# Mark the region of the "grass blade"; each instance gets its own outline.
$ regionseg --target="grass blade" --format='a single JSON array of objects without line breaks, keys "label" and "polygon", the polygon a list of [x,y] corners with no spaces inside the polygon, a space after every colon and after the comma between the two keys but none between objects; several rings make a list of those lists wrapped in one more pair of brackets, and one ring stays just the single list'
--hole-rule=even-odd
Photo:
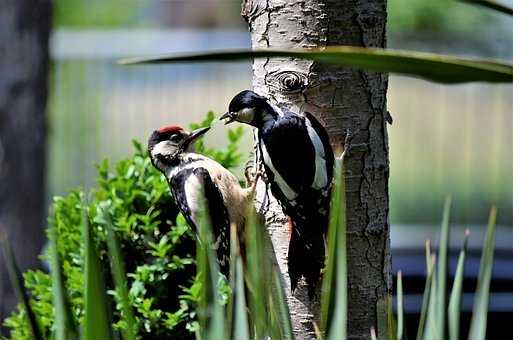
[{"label": "grass blade", "polygon": [[246,225],[246,235],[247,265],[247,273],[246,282],[248,287],[250,307],[255,334],[254,338],[261,339],[269,335],[268,333],[273,331],[273,328],[269,329],[271,319],[269,314],[268,307],[270,295],[267,280],[261,279],[271,277],[271,273],[266,262],[268,259],[265,249],[262,229],[258,228],[258,223],[253,209],[249,209]]},{"label": "grass blade", "polygon": [[420,316],[416,338],[416,340],[420,340],[423,339],[428,310],[430,301],[433,272],[435,261],[433,255],[431,254],[430,243],[428,239],[426,242],[426,266],[427,270],[425,286],[420,314]]},{"label": "grass blade", "polygon": [[403,294],[402,277],[402,273],[400,270],[397,275],[397,339],[399,340],[403,340],[404,336],[404,313]]},{"label": "grass blade", "polygon": [[[273,333],[278,334],[278,338],[287,340],[294,339],[293,329],[286,297],[279,272],[277,268],[272,264],[277,262],[274,258],[271,264],[270,261],[272,275],[270,291],[271,291],[271,298],[270,309],[272,313],[272,319],[279,329]],[[268,245],[272,248],[272,244],[270,239],[266,239]],[[270,251],[274,256],[274,251]]]},{"label": "grass blade", "polygon": [[2,246],[3,255],[8,272],[11,283],[19,301],[25,310],[27,316],[28,326],[31,334],[34,339],[39,340],[43,339],[36,316],[31,306],[28,294],[25,287],[23,277],[16,262],[12,248],[5,234],[0,232],[0,242]]},{"label": "grass blade", "polygon": [[423,339],[428,340],[439,340],[438,336],[439,332],[438,327],[438,319],[437,314],[438,310],[437,301],[438,294],[437,289],[437,269],[434,263],[436,263],[436,258],[433,254],[433,265],[432,272],[431,285],[428,298],[429,299],[427,312],[425,332],[423,338]]},{"label": "grass blade", "polygon": [[469,233],[468,228],[465,233],[465,238],[464,243],[459,255],[455,275],[454,281],[449,302],[448,311],[448,317],[449,339],[452,340],[459,340],[460,316],[461,302],[462,290],[464,275],[464,271],[466,254],[468,243],[468,237]]},{"label": "grass blade", "polygon": [[230,280],[232,292],[232,297],[230,303],[230,319],[231,339],[250,339],[249,325],[246,307],[246,301],[243,274],[243,266],[238,245],[239,243],[236,226],[232,224],[230,234],[231,232],[231,261]]},{"label": "grass blade", "polygon": [[125,59],[120,61],[121,64],[155,64],[159,63],[233,61],[256,58],[287,57],[313,60],[318,62],[338,64],[357,69],[364,69],[372,71],[393,73],[422,78],[432,81],[443,83],[456,83],[480,81],[513,83],[513,65],[488,59],[473,59],[420,52],[373,48],[368,48],[349,46],[333,46],[322,49],[302,49],[292,50],[260,49],[254,50],[250,49],[230,50],[184,54],[163,55],[154,57]]},{"label": "grass blade", "polygon": [[321,295],[321,329],[326,335],[326,339],[345,339],[347,326],[347,275],[346,242],[346,213],[345,190],[345,181],[343,173],[343,165],[341,159],[337,159],[335,171],[335,180],[332,192],[332,196],[330,216],[330,221],[328,231],[328,253],[327,264],[325,270]]},{"label": "grass blade", "polygon": [[225,340],[225,324],[224,309],[220,302],[217,285],[219,276],[219,271],[216,253],[212,247],[213,243],[212,228],[207,205],[204,196],[200,203],[203,208],[198,217],[197,265],[197,270],[201,284],[201,291],[198,309],[198,316],[200,327],[200,338],[204,340]]},{"label": "grass blade", "polygon": [[107,243],[110,262],[117,293],[120,302],[122,306],[122,317],[127,327],[123,331],[124,339],[130,340],[134,340],[137,338],[136,323],[131,303],[130,302],[128,292],[125,267],[118,240],[115,234],[112,221],[112,218],[106,207],[100,207],[101,214],[104,219],[107,233]]},{"label": "grass blade", "polygon": [[437,308],[437,314],[438,320],[436,321],[438,334],[436,335],[438,339],[445,339],[445,323],[446,317],[447,295],[447,277],[448,259],[449,235],[450,216],[451,206],[451,197],[447,197],[444,204],[443,215],[441,227],[438,256],[438,265],[437,272],[438,276],[437,289],[437,300],[436,304]]},{"label": "grass blade", "polygon": [[70,307],[69,300],[64,283],[64,275],[62,267],[61,260],[57,247],[60,239],[55,226],[49,230],[50,246],[50,261],[52,282],[53,302],[55,310],[55,339],[59,340],[78,339],[78,332],[77,327],[73,318],[73,312]]},{"label": "grass blade", "polygon": [[85,302],[84,329],[84,339],[88,340],[103,339],[107,340],[112,339],[113,335],[111,329],[112,324],[109,312],[109,303],[107,298],[105,281],[101,263],[96,247],[94,243],[92,230],[89,223],[87,213],[87,208],[84,207],[82,222],[83,226],[84,243],[85,251],[85,268],[84,272],[85,278],[85,289],[84,298]]},{"label": "grass blade", "polygon": [[496,218],[497,211],[495,207],[492,207],[489,218],[480,265],[477,286],[469,335],[469,340],[485,340],[487,323],[487,316],[489,297],[489,290],[493,267],[493,262],[495,238]]},{"label": "grass blade", "polygon": [[396,340],[397,336],[397,326],[393,311],[392,296],[388,294],[378,300],[377,305],[377,314],[378,338],[386,340]]},{"label": "grass blade", "polygon": [[513,15],[513,8],[508,6],[507,5],[494,0],[461,0],[461,1],[472,4],[484,7],[488,9],[494,10],[508,15]]},{"label": "grass blade", "polygon": [[377,340],[376,332],[374,328],[371,328],[370,335],[371,333],[371,340]]}]

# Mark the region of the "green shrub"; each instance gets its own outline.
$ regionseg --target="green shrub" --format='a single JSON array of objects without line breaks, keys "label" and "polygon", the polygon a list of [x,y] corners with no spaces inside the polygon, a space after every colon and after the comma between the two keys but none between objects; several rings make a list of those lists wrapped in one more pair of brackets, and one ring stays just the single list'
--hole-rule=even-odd
[{"label": "green shrub", "polygon": [[[81,223],[83,207],[83,197],[88,196],[89,221],[100,256],[110,296],[115,295],[108,263],[105,222],[98,213],[100,205],[108,207],[120,245],[128,278],[129,298],[134,310],[137,323],[138,336],[143,339],[170,338],[194,338],[194,331],[197,327],[195,315],[195,305],[199,297],[200,287],[195,280],[195,240],[192,232],[180,214],[169,192],[168,185],[162,175],[151,165],[145,147],[134,141],[135,154],[112,167],[105,161],[98,166],[98,186],[87,195],[79,189],[71,191],[67,196],[53,198],[48,230],[55,227],[58,237],[57,248],[61,259],[66,291],[69,298],[75,321],[82,325],[84,316],[84,246]],[[49,274],[39,270],[30,270],[23,274],[26,287],[31,297],[31,304],[38,320],[44,337],[49,339],[55,329],[52,282]],[[237,147],[243,132],[241,128],[229,131],[229,143],[225,150],[208,149],[200,140],[197,146],[197,151],[212,157],[228,168],[237,167],[242,159]],[[5,322],[13,339],[31,339],[24,309],[19,307]],[[115,329],[125,328],[120,319],[120,306],[111,299]],[[210,111],[206,119],[193,127],[210,125],[215,115]],[[40,258],[50,263],[50,255],[47,250]]]}]

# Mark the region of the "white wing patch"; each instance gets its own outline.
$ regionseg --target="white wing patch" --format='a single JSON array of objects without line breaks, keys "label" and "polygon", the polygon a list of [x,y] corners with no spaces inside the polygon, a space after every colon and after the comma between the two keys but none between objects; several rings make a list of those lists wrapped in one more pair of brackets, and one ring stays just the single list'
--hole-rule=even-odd
[{"label": "white wing patch", "polygon": [[203,184],[202,182],[196,175],[192,174],[186,180],[184,184],[184,190],[187,202],[187,204],[191,211],[191,218],[194,223],[198,225],[197,217],[203,202],[204,198],[202,194],[202,190]]},{"label": "white wing patch", "polygon": [[264,163],[267,165],[272,172],[274,176],[274,178],[280,189],[283,193],[289,200],[293,200],[297,197],[297,193],[290,187],[279,173],[274,166],[263,141],[260,141],[262,150],[263,158]]},{"label": "white wing patch", "polygon": [[305,118],[308,134],[314,146],[315,150],[315,176],[311,186],[315,189],[320,189],[326,187],[328,183],[326,163],[324,147],[321,140],[319,136],[312,126],[309,120]]}]

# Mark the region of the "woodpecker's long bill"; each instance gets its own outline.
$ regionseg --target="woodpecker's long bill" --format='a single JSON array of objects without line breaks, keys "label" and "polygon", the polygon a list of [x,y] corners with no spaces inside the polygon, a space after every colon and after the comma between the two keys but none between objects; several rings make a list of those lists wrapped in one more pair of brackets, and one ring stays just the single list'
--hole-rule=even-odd
[{"label": "woodpecker's long bill", "polygon": [[197,230],[198,217],[201,211],[205,199],[214,233],[214,245],[222,273],[227,275],[229,271],[230,241],[230,223],[236,224],[238,230],[243,228],[247,206],[251,199],[250,190],[241,188],[238,180],[232,173],[210,158],[194,153],[194,142],[210,129],[204,128],[189,132],[176,125],[169,125],[154,131],[148,141],[148,150],[153,165],[164,174],[169,184],[171,192],[181,212],[191,227]]},{"label": "woodpecker's long bill", "polygon": [[334,157],[327,132],[312,114],[306,113],[302,115],[280,109],[265,98],[251,91],[243,91],[234,97],[229,106],[229,111],[220,118],[225,119],[226,124],[236,121],[251,125],[257,129],[258,147],[273,196],[280,202],[286,215],[290,216],[292,223],[292,230],[288,253],[288,266],[292,289],[295,289],[300,278],[305,277],[311,295],[319,280],[324,266],[325,252],[324,236],[327,228],[329,217],[330,192],[333,176]]}]

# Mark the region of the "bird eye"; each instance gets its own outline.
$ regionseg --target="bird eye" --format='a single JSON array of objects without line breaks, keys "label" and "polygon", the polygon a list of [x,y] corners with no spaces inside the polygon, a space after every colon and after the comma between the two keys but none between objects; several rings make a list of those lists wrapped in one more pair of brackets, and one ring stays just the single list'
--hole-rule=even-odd
[{"label": "bird eye", "polygon": [[174,135],[172,136],[168,139],[172,142],[179,142],[181,138],[180,135]]}]

